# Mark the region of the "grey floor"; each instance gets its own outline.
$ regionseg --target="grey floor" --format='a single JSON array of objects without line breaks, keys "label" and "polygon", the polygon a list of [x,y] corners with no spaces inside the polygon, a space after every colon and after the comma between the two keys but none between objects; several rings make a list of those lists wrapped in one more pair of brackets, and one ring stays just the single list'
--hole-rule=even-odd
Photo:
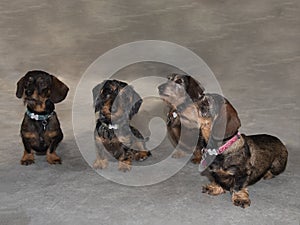
[{"label": "grey floor", "polygon": [[[73,1],[69,0],[56,1],[32,0],[16,1],[2,0],[0,4],[0,86],[1,122],[0,193],[0,225],[55,224],[131,224],[279,224],[299,224],[300,214],[300,154],[299,150],[300,130],[299,86],[300,82],[300,15],[299,1],[293,0],[216,1],[176,0],[129,1],[119,0],[106,1],[90,0]],[[241,131],[248,134],[267,133],[280,137],[289,149],[289,159],[286,171],[275,179],[267,181],[262,181],[250,187],[251,208],[243,209],[231,205],[230,194],[214,197],[201,194],[201,186],[207,182],[206,178],[200,176],[195,165],[189,163],[175,175],[163,182],[151,186],[139,187],[129,187],[109,181],[96,173],[83,158],[75,141],[72,125],[72,105],[77,85],[83,73],[96,58],[111,49],[125,43],[148,39],[170,41],[186,47],[198,54],[209,66],[217,78],[224,93],[237,109],[243,124]],[[65,137],[58,150],[58,154],[63,158],[63,165],[49,166],[42,156],[37,157],[35,164],[27,167],[19,165],[23,149],[19,133],[19,129],[25,108],[15,96],[16,81],[28,71],[33,69],[41,69],[57,75],[71,88],[70,93],[64,102],[57,105],[57,110],[63,129]],[[164,68],[158,69],[153,63],[135,71],[155,72],[163,74]],[[134,66],[128,76],[135,76]]]}]

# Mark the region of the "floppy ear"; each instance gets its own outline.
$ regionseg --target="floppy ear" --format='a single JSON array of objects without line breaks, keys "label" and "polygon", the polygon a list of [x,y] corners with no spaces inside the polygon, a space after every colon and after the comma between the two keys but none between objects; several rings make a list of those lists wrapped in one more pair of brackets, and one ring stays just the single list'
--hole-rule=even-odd
[{"label": "floppy ear", "polygon": [[107,80],[106,80],[101,83],[95,86],[92,91],[93,97],[93,105],[95,109],[95,112],[99,111],[102,106],[103,102],[102,104],[102,99],[100,97],[100,91],[104,86],[106,84]]},{"label": "floppy ear", "polygon": [[134,116],[133,115],[137,114],[140,108],[143,101],[141,97],[133,90],[132,89],[133,94],[132,99],[133,106],[130,111],[129,117],[130,119]]},{"label": "floppy ear", "polygon": [[186,90],[190,97],[193,101],[198,100],[205,90],[203,86],[197,81],[192,77],[191,76],[187,76],[187,85]]},{"label": "floppy ear", "polygon": [[241,123],[236,110],[234,108],[227,100],[220,108],[219,112],[216,117],[213,123],[211,134],[214,139],[220,140],[228,138],[235,134],[238,130],[241,125]]},{"label": "floppy ear", "polygon": [[58,103],[64,100],[66,97],[69,90],[69,89],[64,83],[54,76],[52,75],[50,75],[52,79],[52,84],[51,89],[50,100],[54,103]]},{"label": "floppy ear", "polygon": [[16,93],[17,98],[21,98],[23,96],[24,88],[25,80],[25,76],[24,76],[17,82],[17,86]]},{"label": "floppy ear", "polygon": [[[125,110],[129,112],[129,119],[133,119],[131,118],[138,112],[141,105],[143,101],[140,96],[141,95],[138,95],[132,86],[129,85],[124,88],[124,90],[125,100],[126,102],[123,103],[125,104],[124,107],[128,110]],[[129,102],[126,101],[127,100],[129,100]]]}]

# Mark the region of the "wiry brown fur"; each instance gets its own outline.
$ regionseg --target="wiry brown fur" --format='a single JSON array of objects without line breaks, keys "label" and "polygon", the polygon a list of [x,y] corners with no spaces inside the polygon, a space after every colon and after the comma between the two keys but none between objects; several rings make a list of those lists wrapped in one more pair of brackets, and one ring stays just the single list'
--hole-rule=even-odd
[{"label": "wiry brown fur", "polygon": [[[170,138],[172,144],[177,147],[178,150],[173,154],[173,157],[178,158],[185,156],[186,154],[185,152],[195,148],[193,153],[193,157],[191,161],[194,163],[199,163],[201,158],[201,150],[204,145],[204,141],[201,135],[200,130],[200,120],[199,111],[197,107],[196,102],[202,97],[204,90],[201,84],[189,75],[176,74],[172,74],[168,77],[168,81],[158,87],[159,93],[161,98],[167,103],[168,107],[168,115],[167,124],[168,134]],[[195,138],[199,139],[197,143],[192,143],[189,141],[185,141],[195,137]],[[175,119],[173,115],[174,112],[178,115]]]},{"label": "wiry brown fur", "polygon": [[[96,86],[93,90],[95,112],[96,114],[96,126],[94,134],[97,151],[97,157],[93,166],[97,169],[105,169],[108,165],[108,157],[111,156],[119,161],[119,170],[120,170],[125,172],[131,170],[132,160],[142,161],[152,154],[145,149],[145,140],[141,133],[134,127],[130,125],[130,121],[133,115],[137,113],[140,107],[142,100],[132,87],[123,82],[116,80],[107,80]],[[109,128],[109,126],[119,126],[115,129]]]},{"label": "wiry brown fur", "polygon": [[21,126],[21,135],[25,150],[21,162],[22,165],[29,165],[34,163],[34,157],[33,150],[38,154],[47,154],[47,160],[49,164],[54,164],[61,163],[61,159],[56,155],[55,151],[58,145],[63,138],[63,134],[56,114],[54,111],[54,104],[60,102],[65,99],[69,89],[66,85],[54,76],[42,71],[30,71],[18,81],[17,85],[16,96],[19,98],[23,98],[24,103],[29,111],[34,113],[37,115],[43,115],[52,113],[51,117],[46,121],[35,120],[30,118],[26,113]]},{"label": "wiry brown fur", "polygon": [[[203,192],[214,195],[218,193],[222,193],[221,189],[230,191],[232,194],[232,200],[233,204],[244,208],[250,206],[251,202],[249,198],[247,187],[255,183],[262,178],[269,179],[283,172],[286,166],[288,153],[286,148],[278,138],[265,134],[253,135],[247,136],[242,134],[238,140],[228,149],[223,153],[217,156],[204,173],[208,176],[212,183],[203,187]],[[211,119],[212,123],[208,141],[209,148],[217,148],[220,144],[224,144],[223,139],[230,138],[237,133],[240,126],[240,122],[236,111],[228,100],[217,94],[212,94],[207,96],[198,103],[201,115],[203,120]],[[207,129],[202,131],[207,132]],[[223,132],[223,138],[221,135]]]}]

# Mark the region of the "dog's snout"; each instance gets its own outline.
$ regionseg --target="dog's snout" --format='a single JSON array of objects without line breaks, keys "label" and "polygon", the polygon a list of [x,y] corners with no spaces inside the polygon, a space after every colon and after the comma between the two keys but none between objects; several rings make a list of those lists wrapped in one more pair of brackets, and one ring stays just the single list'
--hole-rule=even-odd
[{"label": "dog's snout", "polygon": [[158,87],[159,94],[163,93],[165,89],[165,84],[163,84],[159,86]]}]

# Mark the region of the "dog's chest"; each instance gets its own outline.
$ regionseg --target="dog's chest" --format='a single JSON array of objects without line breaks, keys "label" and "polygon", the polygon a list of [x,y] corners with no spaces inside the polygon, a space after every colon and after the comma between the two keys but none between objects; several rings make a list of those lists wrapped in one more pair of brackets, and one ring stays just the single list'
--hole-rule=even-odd
[{"label": "dog's chest", "polygon": [[46,151],[49,146],[52,140],[57,137],[60,133],[60,127],[58,121],[57,123],[57,118],[54,116],[46,121],[42,121],[34,120],[31,119],[26,116],[23,121],[23,122],[21,126],[21,134],[24,139],[31,145],[34,150],[39,151]]},{"label": "dog's chest", "polygon": [[205,141],[208,142],[211,132],[212,120],[212,118],[208,118],[200,117],[201,130],[201,134]]}]

